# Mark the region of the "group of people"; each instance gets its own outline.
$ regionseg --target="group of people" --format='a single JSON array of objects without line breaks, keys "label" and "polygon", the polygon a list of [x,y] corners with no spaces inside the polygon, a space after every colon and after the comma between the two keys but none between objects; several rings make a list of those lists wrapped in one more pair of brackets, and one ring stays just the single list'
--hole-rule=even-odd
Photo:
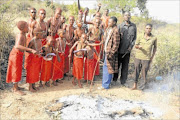
[{"label": "group of people", "polygon": [[[36,8],[30,8],[30,19],[28,22],[20,21],[16,24],[20,32],[16,37],[15,45],[10,53],[9,58],[6,81],[9,83],[13,82],[13,92],[24,95],[17,83],[21,80],[21,78],[23,63],[23,56],[25,52],[24,67],[26,71],[26,82],[29,83],[29,91],[34,92],[40,89],[38,88],[52,85],[57,86],[57,83],[61,83],[65,75],[70,76],[71,65],[72,63],[72,73],[73,77],[72,84],[76,86],[76,79],[78,82],[78,86],[82,88],[81,80],[83,79],[87,81],[93,81],[95,75],[99,75],[100,71],[99,64],[101,59],[103,62],[103,68],[102,89],[109,89],[112,78],[115,84],[118,78],[119,69],[121,72],[120,80],[122,85],[125,85],[128,73],[128,67],[131,51],[134,45],[136,49],[135,66],[135,82],[132,89],[137,89],[137,84],[140,72],[142,67],[142,76],[146,82],[147,71],[156,51],[157,45],[157,39],[151,33],[152,27],[151,23],[146,25],[144,35],[140,39],[136,40],[136,33],[137,35],[136,25],[130,21],[131,16],[130,12],[124,12],[124,22],[117,26],[117,18],[108,16],[109,10],[105,10],[103,15],[98,11],[94,14],[94,18],[90,21],[86,20],[89,10],[87,7],[84,11],[79,10],[76,22],[74,16],[69,16],[68,20],[68,24],[65,24],[66,20],[64,16],[61,15],[62,11],[59,7],[56,9],[53,17],[49,18],[47,22],[44,21],[47,12],[43,9],[38,10],[39,19],[36,19]],[[36,83],[40,85],[37,87]],[[151,52],[153,48],[153,54]]]}]

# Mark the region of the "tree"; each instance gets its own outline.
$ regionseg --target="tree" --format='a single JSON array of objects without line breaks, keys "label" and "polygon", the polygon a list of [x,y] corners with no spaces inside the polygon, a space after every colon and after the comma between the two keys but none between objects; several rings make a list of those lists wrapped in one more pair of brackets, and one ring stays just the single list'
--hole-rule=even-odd
[{"label": "tree", "polygon": [[143,16],[144,14],[148,15],[148,10],[146,8],[146,4],[147,0],[98,0],[98,2],[100,2],[104,5],[101,7],[107,8],[105,9],[109,9],[113,12],[121,12],[122,14],[126,11],[131,11],[132,13],[134,9],[137,8],[138,8]]}]

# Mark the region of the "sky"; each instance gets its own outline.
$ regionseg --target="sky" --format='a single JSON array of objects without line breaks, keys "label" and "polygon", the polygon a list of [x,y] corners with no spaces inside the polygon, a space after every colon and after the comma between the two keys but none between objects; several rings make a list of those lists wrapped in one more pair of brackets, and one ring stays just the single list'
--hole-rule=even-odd
[{"label": "sky", "polygon": [[[180,0],[148,0],[146,6],[149,11],[149,13],[150,17],[170,23],[180,23]],[[97,3],[97,1],[95,0],[80,0],[80,2],[81,6],[85,7],[89,7],[90,9],[94,9]],[[61,0],[56,0],[54,1],[59,1],[59,3],[63,3],[62,2],[65,4],[72,4],[74,1],[77,2],[77,0],[65,0],[67,1]]]}]

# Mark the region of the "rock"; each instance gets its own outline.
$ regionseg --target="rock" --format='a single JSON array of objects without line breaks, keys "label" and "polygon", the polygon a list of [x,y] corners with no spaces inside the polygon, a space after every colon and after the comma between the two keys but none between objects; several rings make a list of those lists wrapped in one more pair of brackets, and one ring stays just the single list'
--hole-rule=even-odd
[{"label": "rock", "polygon": [[53,106],[51,106],[48,108],[47,109],[51,112],[59,111],[63,106],[63,103],[58,103],[54,104]]},{"label": "rock", "polygon": [[143,109],[139,107],[136,107],[132,109],[131,112],[136,115],[140,115],[144,113],[144,110]]},{"label": "rock", "polygon": [[6,107],[7,108],[11,106],[12,104],[12,102],[6,104],[2,104],[2,107]]}]

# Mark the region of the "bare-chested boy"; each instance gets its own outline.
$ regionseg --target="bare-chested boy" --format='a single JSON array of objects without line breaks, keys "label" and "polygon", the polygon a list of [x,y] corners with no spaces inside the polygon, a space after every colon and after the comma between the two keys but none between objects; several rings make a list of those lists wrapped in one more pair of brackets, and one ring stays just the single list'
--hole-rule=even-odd
[{"label": "bare-chested boy", "polygon": [[81,40],[80,39],[82,34],[85,33],[85,29],[83,27],[82,29],[83,21],[81,20],[77,20],[76,25],[77,23],[77,29],[74,31],[75,37],[74,36],[75,41]]},{"label": "bare-chested boy", "polygon": [[47,34],[48,28],[47,24],[44,20],[46,16],[46,11],[43,9],[39,9],[38,14],[39,16],[39,20],[33,22],[31,26],[31,28],[32,32],[35,28],[39,28],[43,30],[43,35],[42,44],[45,45],[46,43]]},{"label": "bare-chested boy", "polygon": [[53,61],[52,63],[53,58],[54,48],[53,43],[54,45],[54,41],[52,36],[48,36],[47,38],[47,42],[46,45],[45,45],[42,47],[43,55],[44,56],[42,60],[41,75],[40,80],[42,81],[42,85],[44,89],[45,85],[48,87],[52,84],[50,83],[49,85],[49,81],[52,82],[50,81],[52,77]]},{"label": "bare-chested boy", "polygon": [[71,57],[72,52],[76,46],[76,51],[74,51],[73,67],[73,78],[74,76],[72,83],[74,85],[76,85],[75,80],[76,78],[78,81],[78,85],[81,89],[82,87],[80,80],[82,79],[83,75],[83,65],[84,57],[84,53],[83,49],[86,47],[86,43],[85,42],[87,39],[87,35],[84,33],[83,33],[80,40],[75,42],[75,43],[70,50],[69,58],[70,57]]},{"label": "bare-chested boy", "polygon": [[[35,8],[31,8],[29,9],[30,17],[30,18],[28,22],[29,31],[27,37],[28,38],[29,36],[31,40],[32,36],[32,31],[31,27],[32,23],[36,21],[36,9]],[[28,43],[27,44],[28,46]]]},{"label": "bare-chested boy", "polygon": [[[28,28],[29,30],[27,36],[26,45],[27,47],[29,43],[33,36],[32,34],[32,30],[31,27],[32,23],[36,21],[36,9],[34,8],[30,8],[29,12],[30,14],[30,18],[28,22]],[[30,54],[26,53],[25,54],[25,59],[24,68],[26,69],[27,64],[27,60],[29,56],[28,55]]]},{"label": "bare-chested boy", "polygon": [[[100,25],[101,23],[100,19],[96,19],[94,23],[94,26],[90,28],[88,33],[89,39],[90,41],[98,44],[99,43],[102,41],[102,37],[103,33],[102,29],[100,29]],[[99,75],[100,72],[99,61],[98,64],[96,59],[94,59],[95,64],[97,64],[97,66],[96,70],[95,75]],[[98,54],[100,54],[100,46],[95,46],[95,48]]]},{"label": "bare-chested boy", "polygon": [[30,53],[28,53],[29,58],[27,62],[27,66],[26,69],[27,73],[26,78],[26,82],[29,83],[29,91],[33,92],[37,92],[35,91],[39,89],[35,87],[35,83],[37,83],[38,82],[40,78],[39,77],[41,69],[41,65],[42,59],[41,55],[40,55],[42,51],[42,44],[41,40],[43,36],[43,30],[39,28],[35,28],[33,31],[34,37],[29,43],[28,47],[37,51],[37,55]]},{"label": "bare-chested boy", "polygon": [[72,46],[74,42],[74,32],[75,28],[73,27],[74,21],[75,21],[74,16],[70,16],[68,21],[69,23],[65,29],[65,33],[66,43],[65,54],[64,69],[64,74],[68,73],[69,71],[69,56],[68,58],[69,54],[69,51]]},{"label": "bare-chested boy", "polygon": [[8,67],[7,71],[6,82],[8,83],[12,82],[13,84],[13,92],[17,93],[21,95],[23,95],[25,94],[21,91],[20,90],[19,86],[18,88],[18,83],[21,79],[22,70],[23,58],[24,51],[26,51],[30,52],[34,54],[36,54],[36,51],[30,48],[27,48],[26,45],[26,34],[28,31],[28,26],[27,22],[23,21],[19,21],[17,24],[17,26],[20,31],[20,32],[16,37],[15,45],[12,50],[9,56]]},{"label": "bare-chested boy", "polygon": [[[53,81],[57,81],[57,82],[61,83],[63,82],[59,79],[63,79],[64,75],[64,56],[66,44],[65,38],[63,37],[65,37],[65,33],[63,29],[59,29],[58,32],[59,38],[56,39],[55,49],[58,53],[58,54],[60,57],[60,62],[58,62],[57,57],[58,56],[54,56],[53,61],[53,72],[52,79]],[[53,82],[54,85],[56,85],[56,82]]]},{"label": "bare-chested boy", "polygon": [[88,80],[92,81],[93,79],[93,78],[95,67],[96,66],[94,60],[95,58],[97,61],[97,57],[95,57],[94,58],[94,54],[95,52],[96,56],[98,56],[98,54],[96,50],[95,50],[93,46],[91,46],[87,45],[86,48],[87,50],[85,63],[84,76],[84,80]]},{"label": "bare-chested boy", "polygon": [[48,21],[47,24],[48,22],[48,26],[50,30],[50,36],[53,36],[54,38],[54,40],[59,37],[57,34],[58,29],[60,29],[62,23],[61,22],[61,18],[62,10],[60,8],[56,8],[56,10],[53,18],[52,16]]}]

